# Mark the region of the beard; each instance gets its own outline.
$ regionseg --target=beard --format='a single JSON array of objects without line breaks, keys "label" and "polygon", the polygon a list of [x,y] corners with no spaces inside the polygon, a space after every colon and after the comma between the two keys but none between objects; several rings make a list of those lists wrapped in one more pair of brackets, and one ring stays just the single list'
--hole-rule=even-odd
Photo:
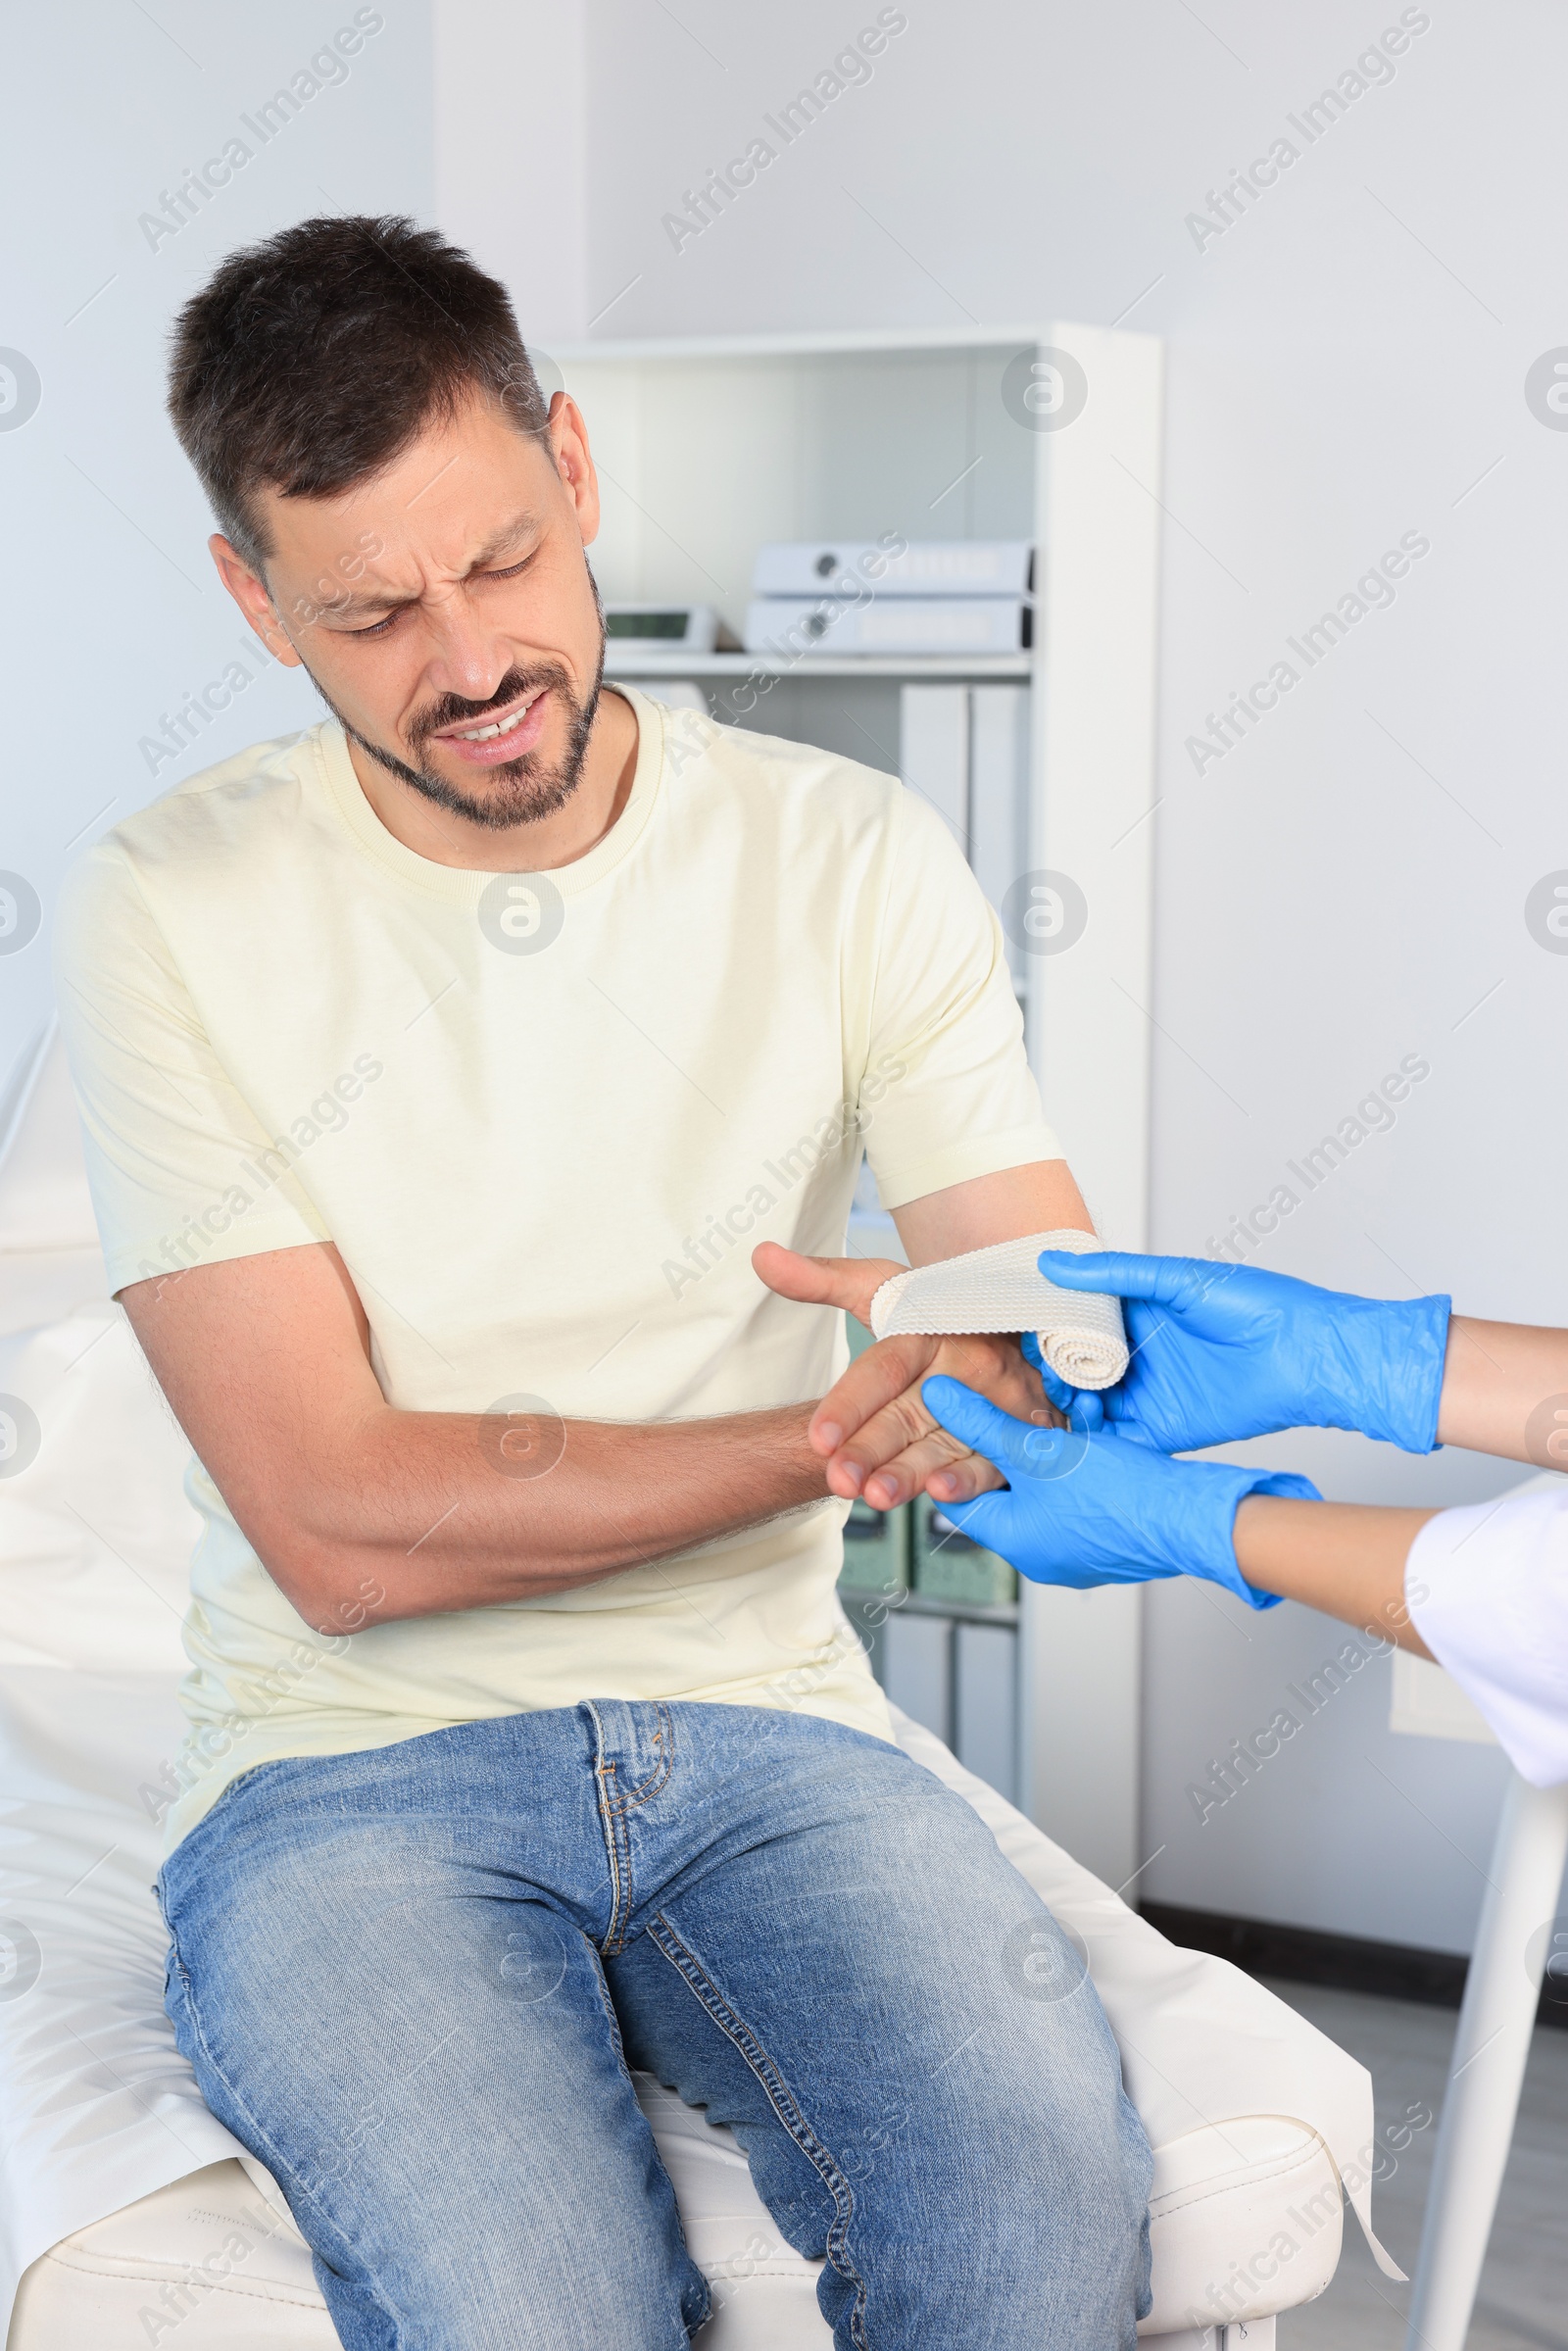
[{"label": "beard", "polygon": [[[313,683],[350,739],[384,768],[433,805],[488,831],[505,831],[539,821],[565,807],[577,789],[601,697],[606,642],[602,626],[598,661],[591,688],[580,703],[574,696],[569,675],[561,664],[547,662],[509,668],[492,696],[477,704],[453,695],[442,696],[415,715],[406,732],[412,764],[360,731],[332,701],[313,672]],[[553,691],[567,716],[566,743],[554,764],[532,750],[487,770],[484,797],[476,797],[424,764],[424,750],[432,736],[456,726],[481,727],[492,713],[535,690]]]}]

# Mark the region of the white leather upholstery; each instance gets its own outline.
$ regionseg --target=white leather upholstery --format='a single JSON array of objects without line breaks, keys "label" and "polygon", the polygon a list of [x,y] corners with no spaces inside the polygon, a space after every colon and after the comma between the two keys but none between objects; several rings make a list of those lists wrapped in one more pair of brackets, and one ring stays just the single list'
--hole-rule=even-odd
[{"label": "white leather upholstery", "polygon": [[[179,2351],[335,2351],[337,2337],[316,2286],[308,2251],[281,2204],[264,2198],[237,2160],[208,2166],[67,2238],[28,2270],[15,2305],[8,2351],[128,2351],[178,2333]],[[1281,2118],[1256,2118],[1196,2132],[1159,2153],[1152,2208],[1156,2302],[1139,2333],[1166,2346],[1189,2335],[1183,2322],[1203,2306],[1209,2285],[1294,2230],[1315,2200],[1325,2217],[1288,2286],[1291,2306],[1322,2290],[1332,2277],[1340,2247],[1340,2198],[1333,2166],[1315,2133]],[[831,2339],[815,2306],[816,2268],[786,2245],[755,2191],[736,2141],[644,2077],[638,2089],[677,2191],[690,2248],[713,2286],[714,2318],[702,2338],[702,2351],[827,2351]],[[1231,2303],[1237,2319],[1259,2316],[1282,2307],[1276,2289],[1265,2285],[1248,2302]]]}]

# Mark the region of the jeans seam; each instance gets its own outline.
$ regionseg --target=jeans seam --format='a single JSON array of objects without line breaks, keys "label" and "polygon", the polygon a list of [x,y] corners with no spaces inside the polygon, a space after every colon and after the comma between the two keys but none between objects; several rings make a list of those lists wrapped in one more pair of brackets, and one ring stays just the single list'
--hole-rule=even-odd
[{"label": "jeans seam", "polygon": [[[668,2177],[662,2150],[637,2094],[636,2083],[626,2057],[621,2028],[602,1962],[595,1964],[594,1972],[599,1997],[621,2077],[653,2142],[656,2160]],[[694,2332],[700,2332],[712,2316],[711,2282],[693,2260],[705,2291],[706,2302],[704,2312]],[[684,2220],[677,2200],[675,2207],[675,2221],[683,2250],[691,2257]]]},{"label": "jeans seam", "polygon": [[[266,2149],[268,2165],[280,2186],[284,2177],[296,2177],[300,2191],[318,2212],[322,2223],[350,2256],[355,2258],[352,2240],[322,2208],[319,2197],[298,2174],[297,2167],[284,2161],[270,2135],[226,2073],[217,2061],[201,2022],[194,1982],[179,1952],[176,1934],[171,1925],[171,1939],[173,1958],[185,1985],[185,2005],[191,2032],[214,2077],[221,2082],[234,2107],[244,2116],[260,2145]],[[385,2297],[379,2281],[361,2262],[368,2291],[394,2327],[395,2345],[407,2339],[399,2312]]]},{"label": "jeans seam", "polygon": [[856,2290],[848,2325],[853,2343],[865,2351],[864,2315],[867,2286],[848,2253],[846,2239],[856,2210],[852,2183],[803,2115],[776,2063],[753,2030],[739,2016],[662,1913],[658,1913],[646,1929],[652,1940],[681,1976],[760,2082],[778,2120],[818,2174],[835,2201],[835,2218],[827,2233],[826,2254],[833,2267]]},{"label": "jeans seam", "polygon": [[616,1770],[613,1760],[596,1757],[595,1770],[600,1814],[611,1879],[611,1909],[604,1937],[598,1946],[601,1956],[613,1955],[621,1948],[624,1929],[630,1915],[631,1874],[629,1840],[620,1804],[610,1793],[610,1777]]},{"label": "jeans seam", "polygon": [[617,1767],[614,1759],[606,1755],[604,1726],[592,1699],[584,1702],[597,1730],[594,1773],[611,1878],[611,1910],[606,1935],[598,1946],[602,1957],[616,1955],[624,1949],[633,1908],[633,1875],[627,1813],[648,1801],[666,1785],[674,1766],[673,1721],[664,1702],[658,1702],[659,1729],[654,1735],[661,1756],[643,1782],[623,1795],[615,1793]]}]

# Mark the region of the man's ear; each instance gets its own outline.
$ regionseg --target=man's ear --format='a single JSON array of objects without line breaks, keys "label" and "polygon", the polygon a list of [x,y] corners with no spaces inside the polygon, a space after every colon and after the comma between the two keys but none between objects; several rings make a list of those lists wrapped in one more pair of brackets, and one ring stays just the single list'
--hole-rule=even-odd
[{"label": "man's ear", "polygon": [[209,539],[209,548],[221,580],[254,630],[276,660],[288,666],[300,666],[300,657],[284,630],[265,580],[222,534],[217,532]]},{"label": "man's ear", "polygon": [[601,515],[597,476],[590,452],[585,422],[573,400],[560,390],[551,397],[549,420],[549,436],[552,458],[559,475],[575,509],[578,529],[584,547],[597,537]]}]

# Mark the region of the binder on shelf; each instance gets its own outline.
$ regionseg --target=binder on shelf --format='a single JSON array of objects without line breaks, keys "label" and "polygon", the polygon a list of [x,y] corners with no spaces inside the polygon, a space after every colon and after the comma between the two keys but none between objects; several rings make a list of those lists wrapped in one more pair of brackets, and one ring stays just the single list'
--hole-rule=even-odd
[{"label": "binder on shelf", "polygon": [[908,1505],[884,1514],[857,1499],[843,1530],[844,1562],[839,1581],[839,1590],[868,1597],[882,1596],[895,1606],[908,1588]]},{"label": "binder on shelf", "polygon": [[855,540],[764,543],[758,551],[752,586],[755,597],[816,597],[842,581],[849,592],[859,592],[861,582],[878,596],[1024,596],[1033,585],[1033,545],[1027,541],[961,540],[906,543],[903,554],[891,555],[883,542],[863,543]]},{"label": "binder on shelf", "polygon": [[940,1616],[892,1614],[883,1630],[883,1686],[889,1700],[949,1744],[953,1739],[952,1661],[954,1625],[951,1620]]},{"label": "binder on shelf", "polygon": [[1010,1627],[958,1622],[955,1630],[954,1687],[955,1747],[960,1763],[1011,1802],[1017,1802],[1018,1690],[1017,1636]]},{"label": "binder on shelf", "polygon": [[906,684],[901,687],[900,733],[900,774],[906,787],[923,797],[947,822],[964,856],[969,854],[969,690],[963,685]]},{"label": "binder on shelf", "polygon": [[901,657],[945,656],[976,659],[1018,654],[1032,643],[1032,607],[1022,597],[879,597],[861,602],[842,602],[831,595],[811,599],[777,597],[756,599],[747,607],[746,650],[790,659],[814,654]]}]

